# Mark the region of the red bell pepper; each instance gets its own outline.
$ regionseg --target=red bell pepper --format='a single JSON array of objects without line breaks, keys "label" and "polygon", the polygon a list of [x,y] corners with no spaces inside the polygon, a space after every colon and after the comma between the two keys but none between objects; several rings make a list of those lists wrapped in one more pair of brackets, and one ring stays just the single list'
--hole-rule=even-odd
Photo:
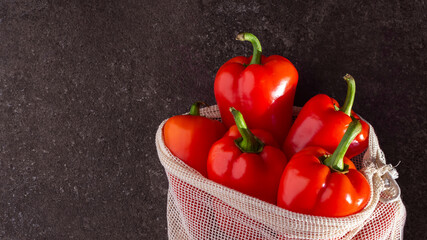
[{"label": "red bell pepper", "polygon": [[[348,86],[346,98],[343,106],[340,108],[336,100],[324,94],[319,94],[310,99],[303,107],[300,112],[290,130],[283,145],[283,149],[289,160],[295,153],[307,146],[319,146],[330,152],[335,150],[353,118],[360,119],[360,117],[351,110],[353,105],[355,94],[355,82],[352,76],[348,74],[344,76]],[[366,122],[361,120],[362,130],[356,137],[351,144],[346,154],[347,157],[351,158],[361,153],[367,148],[368,144],[369,126]]]},{"label": "red bell pepper", "polygon": [[273,146],[278,146],[271,134],[263,130],[249,130],[241,113],[232,107],[230,110],[235,119],[237,127],[233,127],[219,140],[214,144],[210,150],[207,163],[208,178],[216,182],[241,192],[276,205],[278,185],[280,178],[287,161],[286,157],[280,149]]},{"label": "red bell pepper", "polygon": [[179,158],[188,165],[196,170],[206,177],[207,176],[206,163],[209,151],[213,143],[222,137],[227,130],[225,126],[221,122],[201,116],[200,117],[199,110],[201,102],[198,102],[192,105],[189,115],[182,115],[174,116],[167,120],[163,130],[165,143],[173,155]]},{"label": "red bell pepper", "polygon": [[351,142],[361,130],[362,126],[359,120],[354,120],[350,124],[343,138],[338,147],[332,155],[326,150],[317,146],[309,146],[300,151],[293,156],[286,167],[281,178],[278,194],[278,206],[295,212],[319,216],[334,217],[341,217],[356,213],[363,209],[367,204],[370,198],[370,187],[368,182],[362,173],[357,170],[355,166],[349,159],[345,157],[345,153]]},{"label": "red bell pepper", "polygon": [[235,57],[226,62],[218,71],[215,79],[214,88],[215,97],[221,114],[222,120],[228,128],[234,124],[233,116],[229,112],[230,107],[238,108],[245,117],[246,122],[249,128],[259,128],[270,132],[281,145],[284,140],[292,123],[292,109],[296,87],[298,80],[298,72],[292,63],[287,59],[281,56],[275,55],[268,57],[262,56],[262,49],[259,41],[252,33],[241,33],[237,36],[237,40],[251,42],[253,46],[253,55],[250,59],[242,56]]}]

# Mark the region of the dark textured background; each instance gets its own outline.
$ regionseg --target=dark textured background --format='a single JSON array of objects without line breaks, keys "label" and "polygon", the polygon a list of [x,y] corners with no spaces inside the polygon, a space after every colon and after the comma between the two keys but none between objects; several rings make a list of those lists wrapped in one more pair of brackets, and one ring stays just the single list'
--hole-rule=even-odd
[{"label": "dark textured background", "polygon": [[427,137],[426,116],[427,81],[426,62],[426,1],[333,1],[275,1],[267,4],[260,1],[237,2],[204,0],[196,1],[24,1],[2,0],[0,7],[0,239],[167,239],[166,207],[167,179],[158,159],[154,143],[155,132],[161,121],[173,115],[185,112],[194,100],[203,100],[214,105],[213,84],[216,71],[228,59],[234,56],[251,54],[250,44],[233,41],[239,31],[251,31],[261,39],[265,55],[280,54],[291,60],[299,71],[300,77],[295,104],[300,106],[316,93],[324,93],[343,101],[346,89],[342,76],[348,72],[357,79],[357,94],[354,109],[374,126],[389,163],[398,166],[402,196],[408,212],[405,233],[405,239],[427,239],[427,225],[424,212],[427,207],[426,148]]}]

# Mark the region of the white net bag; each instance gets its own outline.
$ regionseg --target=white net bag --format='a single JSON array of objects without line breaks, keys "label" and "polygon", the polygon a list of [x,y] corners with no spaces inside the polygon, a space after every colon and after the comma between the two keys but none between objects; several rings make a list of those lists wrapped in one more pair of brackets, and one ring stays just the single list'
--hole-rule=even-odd
[{"label": "white net bag", "polygon": [[[170,239],[313,239],[403,239],[403,229],[406,217],[406,210],[401,200],[399,187],[394,179],[398,177],[397,173],[391,165],[387,165],[373,128],[370,126],[369,148],[364,152],[352,159],[355,164],[366,176],[372,189],[369,204],[360,212],[351,216],[337,218],[323,217],[301,214],[292,212],[218,184],[206,178],[173,155],[165,145],[163,137],[163,129],[166,119],[159,127],[156,134],[156,145],[159,158],[165,169],[169,182],[167,206],[168,235]],[[220,119],[220,115],[217,105],[200,109],[201,115],[209,118]],[[294,106],[294,118],[299,112],[300,108]]]}]

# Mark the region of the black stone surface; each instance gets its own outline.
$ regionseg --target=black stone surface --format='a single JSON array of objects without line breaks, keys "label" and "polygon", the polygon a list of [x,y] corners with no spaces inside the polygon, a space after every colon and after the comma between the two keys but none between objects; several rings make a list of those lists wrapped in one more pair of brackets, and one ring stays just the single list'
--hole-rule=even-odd
[{"label": "black stone surface", "polygon": [[239,31],[250,31],[260,38],[266,55],[279,54],[291,60],[299,71],[300,77],[295,104],[300,106],[316,93],[325,93],[337,99],[344,99],[346,87],[341,78],[347,71],[357,79],[357,96],[354,109],[374,126],[389,163],[397,166],[402,195],[408,214],[405,230],[405,239],[427,239],[425,212],[427,207],[426,146],[427,139],[426,114],[427,99],[426,40],[426,1],[333,1],[216,1],[209,0],[189,1],[32,1],[0,0],[0,239],[167,239],[166,207],[167,177],[158,159],[154,143],[155,132],[161,121],[173,115],[184,113],[195,100],[203,100],[214,105],[213,84],[216,71],[230,57],[250,54],[251,46],[232,40]]}]

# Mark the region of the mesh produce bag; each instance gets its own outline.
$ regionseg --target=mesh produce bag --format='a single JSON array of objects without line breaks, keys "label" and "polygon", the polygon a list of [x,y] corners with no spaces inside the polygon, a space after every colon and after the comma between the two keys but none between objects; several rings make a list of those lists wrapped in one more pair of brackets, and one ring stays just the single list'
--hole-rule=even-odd
[{"label": "mesh produce bag", "polygon": [[[316,239],[403,239],[403,229],[406,217],[406,210],[401,200],[399,187],[394,179],[398,177],[397,173],[391,165],[387,165],[373,128],[370,126],[369,148],[364,152],[352,159],[355,164],[365,175],[371,186],[371,196],[368,205],[359,213],[345,217],[334,218],[314,216],[292,212],[252,197],[221,185],[206,178],[173,155],[165,145],[163,137],[163,129],[166,119],[158,128],[156,136],[156,144],[158,155],[167,175],[169,183],[169,188],[167,200],[167,210],[168,232],[169,239]],[[220,120],[220,115],[217,105],[200,109],[201,116]],[[298,115],[300,108],[294,106],[294,118]]]}]

